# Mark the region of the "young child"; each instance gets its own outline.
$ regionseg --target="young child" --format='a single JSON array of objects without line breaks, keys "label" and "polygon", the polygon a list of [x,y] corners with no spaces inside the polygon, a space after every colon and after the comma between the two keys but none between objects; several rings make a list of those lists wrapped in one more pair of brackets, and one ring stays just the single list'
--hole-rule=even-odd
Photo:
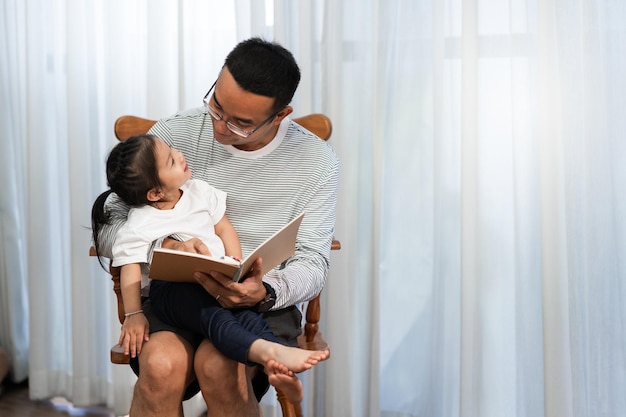
[{"label": "young child", "polygon": [[142,344],[148,340],[149,326],[141,308],[141,299],[149,285],[150,300],[157,316],[166,323],[205,335],[224,356],[245,364],[261,364],[268,375],[270,383],[282,390],[290,401],[299,402],[302,398],[302,386],[295,373],[301,372],[328,358],[329,351],[311,351],[285,346],[279,343],[259,313],[248,309],[229,310],[221,307],[218,301],[197,284],[173,283],[155,280],[149,281],[143,268],[149,264],[148,256],[153,241],[166,236],[175,235],[184,240],[196,238],[205,245],[213,256],[229,256],[241,258],[241,248],[237,234],[225,213],[226,194],[203,181],[191,179],[191,172],[181,152],[173,149],[155,136],[143,135],[130,138],[114,146],[107,160],[107,180],[110,188],[97,198],[92,209],[92,230],[95,249],[99,249],[98,235],[101,228],[108,220],[104,207],[107,197],[113,192],[131,207],[127,221],[117,235],[113,249],[113,266],[121,266],[121,288],[126,317],[122,327],[119,343],[133,357],[141,351]]}]

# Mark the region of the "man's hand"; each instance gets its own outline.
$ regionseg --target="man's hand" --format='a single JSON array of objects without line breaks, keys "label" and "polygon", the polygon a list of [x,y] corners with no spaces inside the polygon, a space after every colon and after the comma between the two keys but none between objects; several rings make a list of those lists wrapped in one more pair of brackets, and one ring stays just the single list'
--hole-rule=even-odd
[{"label": "man's hand", "polygon": [[211,254],[206,245],[198,238],[193,238],[183,242],[169,238],[165,238],[162,244],[163,248],[201,254],[204,255],[211,255]]},{"label": "man's hand", "polygon": [[239,282],[235,282],[227,276],[217,272],[211,272],[209,275],[198,272],[194,273],[194,277],[205,289],[210,294],[225,308],[232,308],[253,307],[266,296],[266,290],[262,283],[261,267],[262,263],[262,259],[258,258],[254,263],[249,273]]}]

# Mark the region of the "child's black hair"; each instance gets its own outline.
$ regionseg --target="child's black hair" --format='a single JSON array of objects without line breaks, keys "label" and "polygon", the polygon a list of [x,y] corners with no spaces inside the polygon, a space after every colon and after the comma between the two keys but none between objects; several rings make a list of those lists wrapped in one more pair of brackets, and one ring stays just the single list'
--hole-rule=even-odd
[{"label": "child's black hair", "polygon": [[98,196],[93,205],[91,214],[92,236],[96,253],[100,254],[100,247],[99,236],[102,226],[109,223],[109,216],[105,208],[105,202],[111,193],[117,194],[121,200],[130,206],[141,206],[152,203],[147,198],[148,191],[154,188],[159,189],[161,185],[158,175],[158,171],[156,163],[156,136],[146,134],[131,137],[124,141],[117,144],[111,151],[107,159],[106,166],[107,183],[110,188]]}]

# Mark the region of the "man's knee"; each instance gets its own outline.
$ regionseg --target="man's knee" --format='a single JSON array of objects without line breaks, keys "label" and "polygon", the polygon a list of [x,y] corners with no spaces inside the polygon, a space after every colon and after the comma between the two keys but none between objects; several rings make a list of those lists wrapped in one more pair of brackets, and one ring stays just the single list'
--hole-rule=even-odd
[{"label": "man's knee", "polygon": [[151,338],[151,340],[147,343],[139,356],[139,376],[138,383],[140,389],[150,391],[164,391],[175,390],[179,391],[184,389],[192,376],[193,351],[182,344],[166,340],[159,340],[159,338]]},{"label": "man's knee", "polygon": [[259,407],[251,386],[249,373],[251,368],[227,358],[214,348],[210,342],[204,341],[195,353],[194,368],[210,415],[247,416],[259,416]]},{"label": "man's knee", "polygon": [[202,380],[207,382],[228,380],[232,378],[234,381],[237,373],[238,363],[227,358],[222,354],[209,342],[205,340],[196,351],[194,362],[194,370],[197,377]]},{"label": "man's knee", "polygon": [[247,393],[250,387],[250,372],[251,368],[230,359],[221,354],[210,342],[207,341],[202,343],[196,352],[194,363],[194,367],[195,373],[203,392],[213,397],[218,396],[228,397],[232,395],[237,396],[243,396],[247,397]]}]

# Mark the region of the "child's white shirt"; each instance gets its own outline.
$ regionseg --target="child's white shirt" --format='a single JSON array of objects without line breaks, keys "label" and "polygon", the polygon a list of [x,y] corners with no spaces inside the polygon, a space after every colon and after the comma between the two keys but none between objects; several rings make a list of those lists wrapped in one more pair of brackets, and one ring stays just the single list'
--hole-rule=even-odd
[{"label": "child's white shirt", "polygon": [[[118,266],[134,263],[148,264],[152,243],[161,238],[175,235],[178,239],[185,241],[195,237],[200,238],[205,244],[213,256],[224,256],[225,252],[223,242],[215,233],[214,225],[224,216],[226,207],[226,193],[213,187],[204,181],[191,179],[181,187],[182,193],[181,197],[173,209],[161,210],[149,205],[132,208],[129,212],[127,220],[117,234],[113,248],[113,266]],[[145,273],[142,279],[142,288],[147,288],[149,281]]]}]

